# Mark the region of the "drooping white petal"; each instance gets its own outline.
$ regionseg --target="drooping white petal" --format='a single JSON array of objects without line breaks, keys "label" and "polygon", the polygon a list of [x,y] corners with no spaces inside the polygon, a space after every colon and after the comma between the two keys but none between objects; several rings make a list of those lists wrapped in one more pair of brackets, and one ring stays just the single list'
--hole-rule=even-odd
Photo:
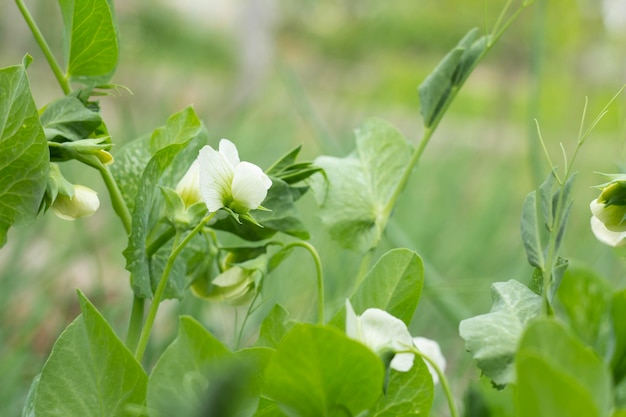
[{"label": "drooping white petal", "polygon": [[591,224],[591,229],[595,236],[600,242],[610,246],[615,247],[626,245],[626,232],[617,232],[607,229],[603,222],[593,215],[590,222]]},{"label": "drooping white petal", "polygon": [[263,171],[256,165],[246,162],[241,162],[235,168],[232,183],[232,196],[235,207],[240,206],[249,209],[255,209],[259,207],[267,195],[267,191],[271,185],[271,181]]},{"label": "drooping white petal", "polygon": [[221,139],[219,145],[219,153],[223,155],[228,162],[230,163],[233,168],[240,163],[240,161],[237,148],[232,142],[227,139]]},{"label": "drooping white petal", "polygon": [[231,185],[234,173],[234,169],[230,163],[222,153],[216,151],[211,147],[207,145],[202,148],[199,153],[198,160],[200,168],[200,191],[202,198],[210,212],[214,212],[225,206],[229,202],[231,195]]},{"label": "drooping white petal", "polygon": [[[446,360],[441,351],[439,344],[435,341],[427,338],[419,337],[414,337],[413,341],[418,350],[435,363],[439,369],[443,372],[446,366]],[[439,382],[439,377],[436,371],[428,361],[425,362],[433,379],[433,383],[436,384]]]}]

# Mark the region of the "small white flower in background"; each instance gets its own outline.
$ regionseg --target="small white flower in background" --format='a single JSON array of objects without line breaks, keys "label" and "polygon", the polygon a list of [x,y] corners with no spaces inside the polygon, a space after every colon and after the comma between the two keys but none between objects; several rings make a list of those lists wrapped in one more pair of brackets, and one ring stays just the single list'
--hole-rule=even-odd
[{"label": "small white flower in background", "polygon": [[198,160],[196,159],[182,178],[177,185],[175,190],[181,197],[186,208],[202,200],[200,192],[200,172]]},{"label": "small white flower in background", "polygon": [[[346,299],[346,333],[349,337],[361,342],[381,357],[391,354],[395,354],[390,363],[390,368],[400,372],[407,372],[412,368],[415,354],[407,351],[415,347],[425,356],[432,360],[442,372],[445,368],[446,362],[442,354],[438,343],[432,340],[421,337],[412,338],[405,323],[383,310],[372,308],[365,310],[362,315],[357,316],[349,301]],[[434,384],[439,383],[439,375],[428,361],[424,360],[433,379]]]},{"label": "small white flower in background", "polygon": [[594,234],[599,241],[610,246],[621,246],[626,244],[626,179],[624,175],[614,175],[612,181],[602,186],[602,191],[599,197],[590,203],[590,209],[592,213],[591,222],[591,227]]},{"label": "small white flower in background", "polygon": [[240,161],[237,149],[233,143],[226,139],[222,139],[219,144],[219,152],[207,145],[201,149],[198,157],[200,194],[210,212],[214,212],[224,207],[228,208],[239,214],[245,214],[250,210],[259,208],[272,184],[270,178],[257,166],[251,163]]},{"label": "small white flower in background", "polygon": [[252,298],[254,294],[256,271],[249,271],[237,266],[233,266],[223,272],[215,278],[212,282],[211,290],[204,294],[197,294],[205,298],[214,301],[225,301],[231,304],[236,305],[244,304]]},{"label": "small white flower in background", "polygon": [[[346,334],[351,338],[359,341],[368,347],[379,356],[385,356],[391,353],[404,352],[410,349],[413,344],[412,338],[406,326],[402,321],[383,310],[372,308],[365,310],[362,315],[357,316],[348,299],[346,302]],[[394,356],[390,364],[391,368],[401,372],[406,372],[410,370],[413,364],[414,353],[399,353]]]},{"label": "small white flower in background", "polygon": [[96,212],[99,207],[100,202],[96,192],[90,188],[80,185],[73,185],[74,192],[72,197],[62,194],[58,194],[51,208],[54,214],[65,220],[74,220],[78,218],[90,216]]},{"label": "small white flower in background", "polygon": [[[433,340],[421,337],[415,337],[413,340],[414,344],[420,352],[433,361],[442,372],[445,372],[446,361],[437,342]],[[431,375],[435,386],[439,381],[439,376],[433,367],[428,361],[424,360]]]}]

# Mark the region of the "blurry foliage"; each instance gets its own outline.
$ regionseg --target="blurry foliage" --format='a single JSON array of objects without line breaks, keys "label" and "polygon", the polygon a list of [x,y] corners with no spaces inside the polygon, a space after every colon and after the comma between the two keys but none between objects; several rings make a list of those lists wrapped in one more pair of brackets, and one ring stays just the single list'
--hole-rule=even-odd
[{"label": "blurry foliage", "polygon": [[[207,9],[185,15],[167,1],[116,2],[122,40],[122,56],[115,82],[128,86],[135,94],[101,100],[110,132],[118,144],[148,132],[191,102],[207,125],[213,143],[223,136],[237,143],[243,156],[266,168],[275,156],[303,143],[303,158],[310,159],[323,151],[341,157],[352,147],[352,131],[371,115],[389,120],[409,138],[418,138],[421,128],[417,86],[469,27],[491,25],[504,0],[405,0],[277,1],[264,3],[274,13],[251,28],[240,12],[255,2],[228,2],[226,13],[212,13]],[[471,77],[442,124],[400,200],[378,253],[397,245],[416,250],[426,262],[424,294],[414,322],[414,331],[439,340],[449,360],[453,385],[460,393],[467,378],[477,376],[456,332],[459,319],[488,310],[490,282],[530,278],[519,234],[519,217],[524,196],[533,188],[528,161],[526,123],[537,116],[549,148],[556,151],[561,140],[566,146],[576,134],[585,95],[590,97],[589,115],[597,112],[624,82],[626,34],[609,33],[603,28],[597,1],[549,0],[543,14],[538,1],[517,21]],[[126,245],[114,214],[103,209],[93,218],[69,224],[48,216],[28,228],[12,231],[0,258],[0,415],[18,415],[30,384],[60,330],[78,313],[73,287],[79,286],[97,306],[110,306],[103,313],[115,323],[124,323],[129,309],[128,278],[120,251]],[[584,260],[610,281],[624,287],[624,267],[613,251],[598,244],[590,234],[588,203],[596,192],[588,188],[599,181],[592,171],[610,171],[624,159],[624,102],[622,98],[598,127],[580,160],[578,182],[563,254]],[[60,94],[46,64],[11,1],[6,3],[0,16],[0,67],[17,64],[26,50],[36,58],[28,72],[38,106]],[[328,300],[339,309],[358,272],[356,257],[332,244],[315,216],[311,195],[299,203],[325,264]],[[277,293],[292,317],[313,317],[315,307],[309,301],[315,277],[302,274],[298,265],[309,260],[294,253],[294,259],[274,272],[267,282],[268,293]],[[190,297],[176,309],[196,312],[219,338],[231,336],[234,317],[230,306],[209,306]],[[55,51],[60,51],[58,31],[61,18],[54,1],[32,0],[28,2]],[[269,41],[256,59],[245,34],[254,30],[266,31]],[[163,316],[165,325],[155,335],[157,349],[168,342],[177,323]],[[454,311],[443,311],[437,296],[463,303]],[[533,83],[539,83],[537,108],[528,109]],[[536,79],[530,75],[530,58],[541,62]],[[106,194],[95,176],[81,180]],[[538,49],[531,49],[531,35],[543,31]],[[480,387],[488,402],[499,401],[492,392]],[[274,303],[268,299],[257,315],[257,321]],[[62,167],[71,179],[73,165]]]}]

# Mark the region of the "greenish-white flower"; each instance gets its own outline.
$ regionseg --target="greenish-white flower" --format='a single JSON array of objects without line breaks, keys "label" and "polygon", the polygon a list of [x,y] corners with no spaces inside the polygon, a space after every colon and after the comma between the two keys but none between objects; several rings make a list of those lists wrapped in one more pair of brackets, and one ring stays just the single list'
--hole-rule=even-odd
[{"label": "greenish-white flower", "polygon": [[590,203],[590,209],[592,213],[591,224],[592,231],[598,240],[605,244],[612,246],[621,246],[626,244],[626,180],[623,175],[618,175],[610,182],[602,187],[602,191],[599,197]]},{"label": "greenish-white flower", "polygon": [[207,145],[201,149],[198,157],[200,194],[210,212],[214,212],[224,207],[228,208],[239,214],[244,214],[251,210],[259,208],[272,184],[270,178],[257,166],[251,163],[240,161],[237,149],[234,144],[226,139],[221,139],[218,151]]},{"label": "greenish-white flower", "polygon": [[192,289],[197,296],[213,301],[225,301],[231,304],[236,305],[244,304],[249,301],[254,296],[258,271],[247,270],[238,266],[233,266],[224,271],[213,280],[208,291],[204,290],[200,282],[196,285],[192,285]]},{"label": "greenish-white flower", "polygon": [[346,301],[346,334],[351,338],[359,341],[383,358],[394,355],[390,363],[391,368],[401,372],[406,372],[410,370],[413,364],[414,354],[406,352],[413,346],[413,340],[406,325],[402,321],[383,310],[375,308],[366,309],[360,316],[357,316],[349,301]]},{"label": "greenish-white flower", "polygon": [[[415,354],[409,351],[416,348],[422,355],[433,361],[443,373],[446,365],[446,361],[437,342],[423,337],[417,337],[413,338],[404,322],[383,310],[375,308],[367,309],[358,317],[347,299],[346,304],[346,334],[350,337],[363,343],[382,358],[387,358],[393,354],[389,367],[400,372],[407,372],[412,368]],[[428,361],[424,360],[435,384],[439,383],[439,377],[435,369]]]},{"label": "greenish-white flower", "polygon": [[100,202],[96,192],[90,188],[80,185],[73,185],[73,195],[71,196],[59,193],[51,207],[54,214],[65,220],[74,220],[78,218],[90,216],[96,212],[99,207]]}]

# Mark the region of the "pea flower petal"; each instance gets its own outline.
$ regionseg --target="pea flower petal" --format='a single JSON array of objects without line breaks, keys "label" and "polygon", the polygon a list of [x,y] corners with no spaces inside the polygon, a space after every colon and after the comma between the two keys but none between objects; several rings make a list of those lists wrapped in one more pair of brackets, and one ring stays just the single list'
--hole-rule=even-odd
[{"label": "pea flower petal", "polygon": [[[420,352],[433,361],[442,372],[445,371],[446,364],[446,360],[442,353],[439,345],[436,341],[422,337],[415,337],[413,340],[414,344]],[[426,364],[435,385],[439,382],[439,376],[433,367],[428,361],[424,361]]]},{"label": "pea flower petal", "polygon": [[396,353],[390,364],[391,368],[404,373],[412,368],[414,358],[414,354],[405,352],[414,344],[412,338],[405,324],[400,320],[385,311],[375,308],[366,309],[361,316],[357,316],[352,307],[349,301],[346,301],[346,333],[349,337],[359,341],[367,346],[379,356],[383,356],[389,353]]},{"label": "pea flower petal", "polygon": [[78,218],[90,216],[96,212],[100,204],[96,191],[81,185],[74,185],[74,192],[72,197],[59,193],[51,207],[54,214],[63,219],[72,221]]},{"label": "pea flower petal", "polygon": [[272,183],[268,176],[257,166],[248,162],[241,162],[235,145],[226,139],[221,139],[218,152],[208,145],[201,149],[198,158],[200,170],[200,193],[209,211],[214,212],[226,206],[239,214],[245,214],[250,210],[258,208],[265,198]]}]

